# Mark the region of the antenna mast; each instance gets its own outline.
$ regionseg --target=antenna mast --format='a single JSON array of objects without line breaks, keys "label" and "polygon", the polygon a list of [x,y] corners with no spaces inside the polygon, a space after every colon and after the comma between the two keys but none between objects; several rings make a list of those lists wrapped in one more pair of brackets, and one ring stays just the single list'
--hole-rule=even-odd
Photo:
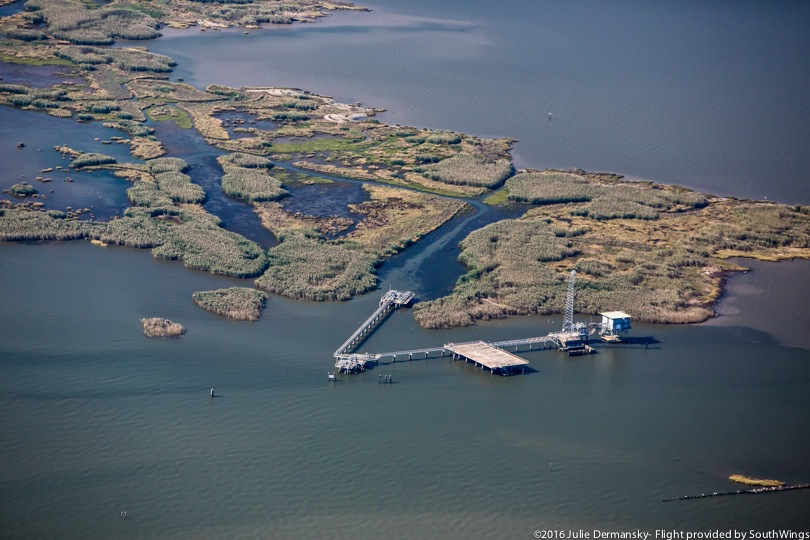
[{"label": "antenna mast", "polygon": [[564,319],[562,328],[562,332],[569,332],[573,331],[574,301],[574,289],[576,270],[571,270],[568,283],[566,303],[564,313]]}]

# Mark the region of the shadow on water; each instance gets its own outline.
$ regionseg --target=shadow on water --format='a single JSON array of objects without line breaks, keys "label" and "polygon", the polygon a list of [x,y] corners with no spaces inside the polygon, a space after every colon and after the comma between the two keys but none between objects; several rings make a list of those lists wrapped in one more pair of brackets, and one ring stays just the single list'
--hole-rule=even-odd
[{"label": "shadow on water", "polygon": [[637,348],[639,347],[647,349],[659,349],[661,344],[659,340],[652,336],[624,336],[620,343],[611,344],[611,348]]}]

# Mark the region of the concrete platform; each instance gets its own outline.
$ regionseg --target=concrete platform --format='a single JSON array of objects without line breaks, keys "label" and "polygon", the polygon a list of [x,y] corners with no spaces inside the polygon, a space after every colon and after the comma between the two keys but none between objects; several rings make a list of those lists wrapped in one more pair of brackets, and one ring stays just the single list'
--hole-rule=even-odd
[{"label": "concrete platform", "polygon": [[445,344],[444,348],[449,351],[464,358],[489,369],[493,372],[497,370],[501,370],[529,364],[529,362],[515,355],[493,346],[483,341],[476,341],[478,342],[454,343]]}]

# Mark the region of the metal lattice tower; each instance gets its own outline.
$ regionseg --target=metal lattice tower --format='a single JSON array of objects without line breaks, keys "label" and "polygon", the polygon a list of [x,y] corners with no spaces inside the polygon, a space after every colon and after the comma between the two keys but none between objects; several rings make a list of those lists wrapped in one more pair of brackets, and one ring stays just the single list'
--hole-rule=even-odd
[{"label": "metal lattice tower", "polygon": [[564,319],[562,328],[562,332],[569,332],[573,331],[574,301],[574,288],[576,271],[571,269],[567,290],[567,296],[564,314]]}]

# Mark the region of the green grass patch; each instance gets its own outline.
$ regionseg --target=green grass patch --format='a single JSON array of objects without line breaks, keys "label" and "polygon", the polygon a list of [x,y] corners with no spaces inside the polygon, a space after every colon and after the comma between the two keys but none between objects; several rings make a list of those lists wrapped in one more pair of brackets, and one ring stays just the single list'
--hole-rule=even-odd
[{"label": "green grass patch", "polygon": [[169,107],[165,106],[148,107],[144,112],[149,120],[155,122],[162,122],[169,121],[173,122],[179,127],[183,129],[191,129],[193,126],[193,119],[185,110],[178,108],[172,106],[168,112]]},{"label": "green grass patch", "polygon": [[509,203],[509,192],[507,188],[504,188],[500,190],[487,197],[483,201],[484,203],[491,206],[502,205]]},{"label": "green grass patch", "polygon": [[308,141],[272,144],[271,149],[274,153],[285,153],[283,154],[322,152],[347,151],[358,152],[365,149],[370,145],[361,138],[326,137],[328,138],[316,138]]},{"label": "green grass patch", "polygon": [[13,64],[22,65],[29,65],[36,66],[49,65],[70,66],[74,64],[67,59],[57,58],[50,58],[46,59],[26,57],[20,57],[3,52],[0,52],[0,61]]}]

